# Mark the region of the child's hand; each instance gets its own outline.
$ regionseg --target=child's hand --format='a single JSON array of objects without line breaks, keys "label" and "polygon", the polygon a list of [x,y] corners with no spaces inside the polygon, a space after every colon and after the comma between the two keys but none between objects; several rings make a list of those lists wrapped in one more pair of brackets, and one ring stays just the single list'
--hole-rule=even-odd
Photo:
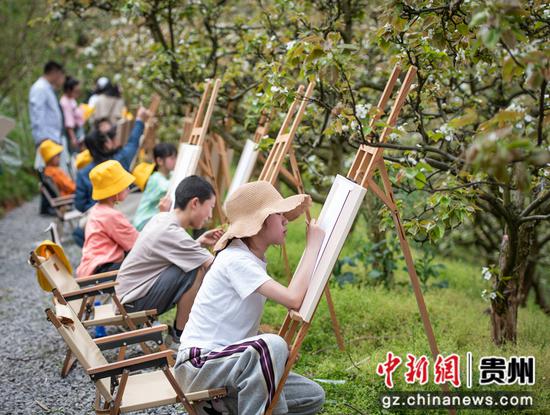
[{"label": "child's hand", "polygon": [[172,201],[169,195],[165,195],[160,201],[158,205],[159,211],[162,212],[169,212],[172,205]]},{"label": "child's hand", "polygon": [[325,233],[325,231],[318,225],[317,220],[312,218],[307,224],[306,235],[306,239],[308,244],[315,243],[322,243]]},{"label": "child's hand", "polygon": [[149,119],[150,115],[150,114],[149,110],[142,106],[138,109],[136,117],[137,120],[140,120],[145,123]]},{"label": "child's hand", "polygon": [[222,229],[218,228],[207,231],[200,236],[197,240],[201,245],[206,246],[214,246],[219,239],[223,236],[224,232]]}]

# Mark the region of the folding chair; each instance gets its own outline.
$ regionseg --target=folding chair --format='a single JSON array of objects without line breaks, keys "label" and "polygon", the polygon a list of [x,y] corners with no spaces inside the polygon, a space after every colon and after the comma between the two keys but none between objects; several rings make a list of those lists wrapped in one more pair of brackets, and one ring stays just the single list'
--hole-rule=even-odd
[{"label": "folding chair", "polygon": [[[94,409],[96,414],[109,414],[113,415],[144,410],[178,403],[182,403],[188,414],[196,414],[192,405],[200,401],[218,399],[226,396],[226,388],[212,389],[185,394],[176,380],[169,363],[171,351],[167,350],[109,363],[101,351],[146,341],[153,341],[158,344],[162,344],[162,331],[166,331],[167,325],[146,328],[96,339],[92,339],[82,323],[57,290],[52,291],[58,302],[55,313],[50,309],[46,309],[47,319],[52,323],[63,338],[69,349],[77,358],[79,362],[96,386],[96,394]],[[142,371],[155,367],[154,371]]]},{"label": "folding chair", "polygon": [[42,170],[38,171],[40,183],[40,191],[50,205],[55,211],[58,224],[60,238],[63,238],[64,224],[68,223],[72,231],[75,229],[74,222],[79,220],[84,213],[74,209],[74,195],[60,196],[60,193],[57,187],[51,178],[44,174]]},{"label": "folding chair", "polygon": [[[104,326],[108,325],[115,326],[125,326],[131,329],[136,329],[137,325],[142,324],[150,325],[150,320],[156,316],[156,310],[146,310],[137,312],[127,313],[115,293],[115,285],[116,271],[107,272],[79,278],[74,278],[67,266],[68,261],[64,258],[63,249],[58,245],[46,241],[37,250],[47,244],[44,251],[48,256],[40,256],[34,251],[30,253],[29,263],[36,268],[40,285],[46,291],[57,290],[59,294],[65,298],[71,308],[85,327]],[[74,359],[69,349],[60,375],[64,377],[70,372]],[[98,295],[108,295],[113,303],[110,303],[94,306],[94,298]],[[45,280],[40,281],[40,274]],[[116,308],[119,314],[114,313]],[[144,350],[148,351],[146,346]]]}]

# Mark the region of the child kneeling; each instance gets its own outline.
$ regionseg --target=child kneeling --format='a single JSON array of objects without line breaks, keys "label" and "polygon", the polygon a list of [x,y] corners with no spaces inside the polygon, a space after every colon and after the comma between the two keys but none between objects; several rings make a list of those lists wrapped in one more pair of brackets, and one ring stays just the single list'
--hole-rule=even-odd
[{"label": "child kneeling", "polygon": [[[304,298],[324,234],[323,230],[312,220],[308,225],[305,254],[289,286],[285,287],[267,275],[265,253],[269,245],[279,245],[284,242],[287,222],[297,218],[312,203],[309,195],[298,195],[284,199],[270,183],[259,181],[241,186],[227,200],[225,208],[229,224],[228,230],[215,246],[218,253],[198,293],[183,333],[175,367],[176,379],[187,392],[226,386],[229,394],[222,402],[231,413],[246,414],[261,414],[270,406],[288,358],[288,346],[284,339],[274,334],[257,335],[266,298],[270,298],[290,309],[298,309]],[[319,412],[324,401],[324,391],[318,384],[295,373],[290,373],[273,413],[313,414]]]},{"label": "child kneeling", "polygon": [[135,180],[134,176],[127,172],[118,161],[108,160],[98,165],[91,170],[89,175],[93,188],[92,198],[98,202],[91,208],[85,231],[85,238],[80,265],[77,270],[77,276],[81,277],[101,272],[109,271],[118,269],[127,253],[132,249],[139,233],[131,224],[125,216],[114,208],[115,204],[124,201],[129,192],[128,188]]}]

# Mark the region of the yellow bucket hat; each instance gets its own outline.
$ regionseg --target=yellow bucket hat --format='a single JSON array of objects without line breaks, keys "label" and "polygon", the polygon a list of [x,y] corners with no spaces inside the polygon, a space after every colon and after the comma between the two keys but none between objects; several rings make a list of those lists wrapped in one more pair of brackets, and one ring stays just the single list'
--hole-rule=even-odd
[{"label": "yellow bucket hat", "polygon": [[142,162],[136,166],[132,172],[132,174],[135,178],[135,183],[138,188],[143,192],[149,178],[153,172],[155,167],[155,163]]},{"label": "yellow bucket hat", "polygon": [[80,105],[80,109],[81,109],[84,121],[87,121],[95,111],[95,108],[87,104],[83,103],[81,104]]},{"label": "yellow bucket hat", "polygon": [[[70,274],[72,274],[72,267],[65,254],[63,248],[59,245],[49,240],[44,240],[34,251],[37,255],[43,257],[47,259],[54,254],[58,256],[58,257],[65,266]],[[37,268],[36,273],[38,282],[41,288],[45,291],[51,292],[53,288],[45,276],[39,268]]]},{"label": "yellow bucket hat", "polygon": [[47,163],[54,157],[59,154],[63,151],[63,146],[60,145],[49,139],[42,141],[39,147],[39,151],[45,163]]},{"label": "yellow bucket hat", "polygon": [[79,170],[83,168],[93,161],[93,159],[89,150],[84,150],[77,155],[75,160],[77,169]]},{"label": "yellow bucket hat", "polygon": [[91,170],[89,176],[93,187],[92,198],[95,200],[103,200],[120,193],[135,181],[135,177],[126,171],[118,161],[114,160],[108,160],[98,165]]}]

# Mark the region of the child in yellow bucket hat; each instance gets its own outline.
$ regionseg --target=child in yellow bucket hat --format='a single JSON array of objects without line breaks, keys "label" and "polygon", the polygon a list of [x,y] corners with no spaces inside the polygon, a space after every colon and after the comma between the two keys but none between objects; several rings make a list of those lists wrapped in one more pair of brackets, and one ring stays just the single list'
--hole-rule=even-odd
[{"label": "child in yellow bucket hat", "polygon": [[50,177],[57,187],[60,193],[60,196],[66,196],[75,193],[76,185],[67,173],[66,173],[59,167],[60,163],[60,155],[63,151],[63,146],[60,145],[49,139],[45,139],[39,146],[39,151],[46,165],[43,171],[44,175]]},{"label": "child in yellow bucket hat", "polygon": [[117,203],[123,201],[127,196],[129,192],[128,188],[136,179],[125,170],[117,160],[108,160],[98,165],[91,170],[89,176],[93,187],[92,198],[98,202],[91,209],[85,230],[85,238],[81,262],[76,272],[78,277],[114,270],[119,268],[126,255],[133,247],[139,233],[122,213],[114,208]]},{"label": "child in yellow bucket hat", "polygon": [[143,189],[142,187],[143,194],[133,219],[133,224],[140,232],[151,218],[158,213],[162,211],[168,211],[171,206],[171,201],[166,196],[169,188],[172,171],[174,170],[177,158],[177,149],[172,143],[158,143],[153,150],[153,155],[155,162],[151,167],[151,165],[145,166],[148,170],[144,171]]}]

